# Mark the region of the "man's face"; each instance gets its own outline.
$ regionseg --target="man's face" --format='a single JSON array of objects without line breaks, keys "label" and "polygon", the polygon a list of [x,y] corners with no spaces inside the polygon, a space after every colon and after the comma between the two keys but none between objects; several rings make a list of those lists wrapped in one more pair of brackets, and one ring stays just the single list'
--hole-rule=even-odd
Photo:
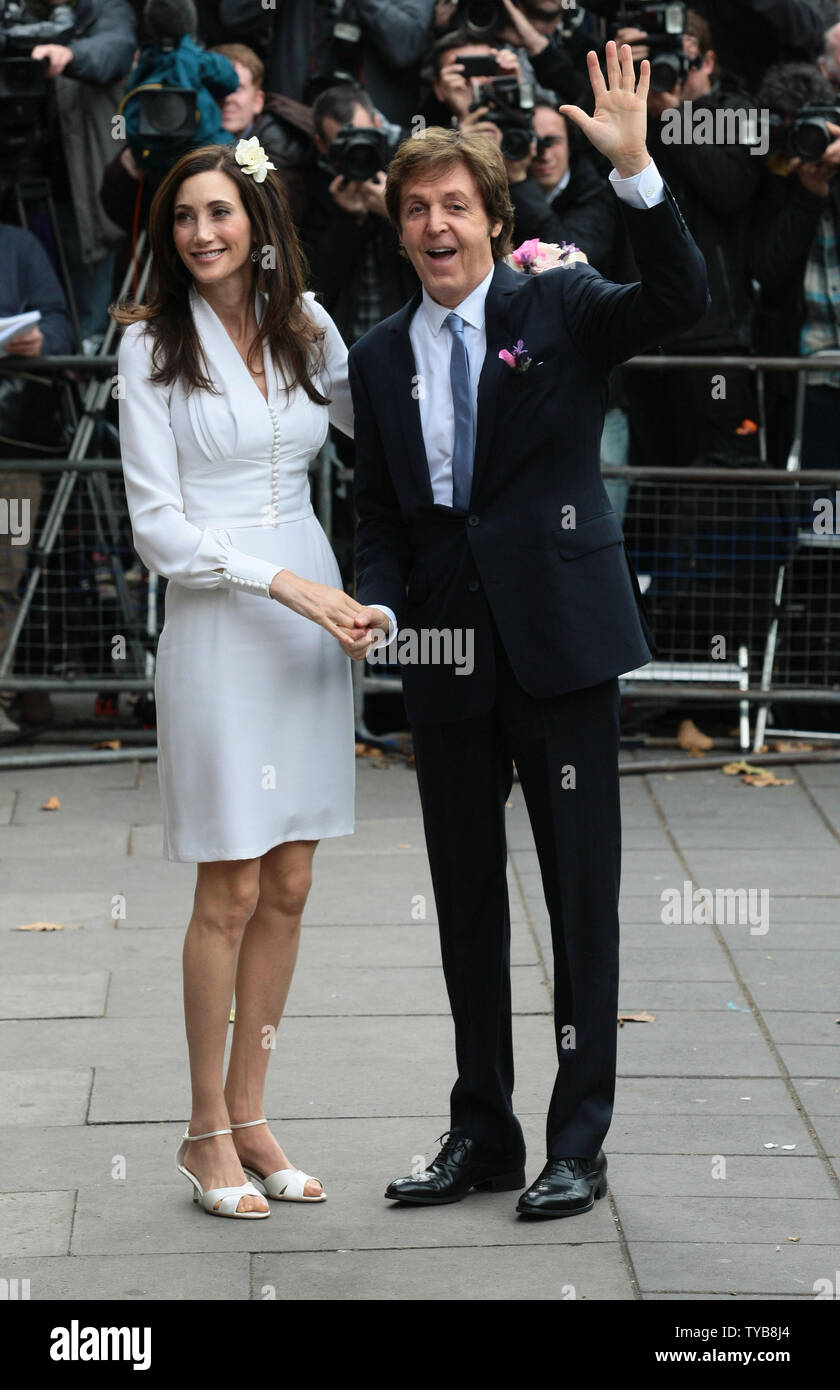
[{"label": "man's face", "polygon": [[443,173],[430,180],[407,180],[402,191],[400,206],[400,233],[403,246],[419,278],[432,298],[453,309],[483,280],[494,265],[491,240],[502,229],[501,221],[490,224],[476,181],[465,163],[459,160]]},{"label": "man's face", "polygon": [[[469,79],[462,74],[454,74],[445,86],[438,78],[434,84],[435,94],[438,100],[454,111],[465,110],[468,105],[476,96],[480,85],[491,80],[489,77]],[[445,51],[441,57],[441,68],[448,67],[455,63],[460,63],[465,56],[490,56],[495,51],[490,44],[475,42]]]},{"label": "man's face", "polygon": [[[716,54],[711,50],[707,50],[699,67],[690,69],[684,80],[680,94],[682,100],[696,100],[711,89]],[[694,59],[700,56],[699,41],[689,33],[682,36],[683,51],[689,58]]]},{"label": "man's face", "polygon": [[[329,146],[339,133],[342,125],[337,119],[327,116],[321,121],[321,131],[315,135],[315,144],[321,154],[326,154]],[[347,123],[358,128],[372,128],[382,126],[378,115],[371,115],[361,104],[357,104],[354,108],[351,120]]]},{"label": "man's face", "polygon": [[249,128],[258,115],[262,112],[264,104],[264,92],[255,86],[253,77],[249,70],[237,60],[233,60],[233,66],[239,78],[239,85],[237,89],[224,98],[222,105],[222,124],[224,129],[235,135],[240,134]]},{"label": "man's face", "polygon": [[555,187],[565,174],[569,164],[569,145],[565,118],[557,112],[544,107],[537,107],[534,112],[533,119],[534,128],[538,139],[549,139],[553,142],[541,151],[529,167],[529,175],[545,193]]},{"label": "man's face", "polygon": [[821,72],[836,90],[840,90],[840,23],[833,25],[826,33],[826,54],[820,56],[818,61]]}]

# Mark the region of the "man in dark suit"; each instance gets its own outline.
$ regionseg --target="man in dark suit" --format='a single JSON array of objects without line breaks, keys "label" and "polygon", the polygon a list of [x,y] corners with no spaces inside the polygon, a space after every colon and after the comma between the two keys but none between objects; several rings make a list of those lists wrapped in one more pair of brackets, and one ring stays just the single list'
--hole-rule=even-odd
[{"label": "man in dark suit", "polygon": [[[446,980],[455,1026],[458,1077],[451,1095],[451,1130],[428,1170],[390,1183],[386,1197],[425,1205],[457,1201],[474,1187],[511,1191],[525,1186],[523,1134],[512,1108],[513,1072],[504,809],[515,761],[532,825],[550,917],[555,964],[555,1025],[559,1065],[547,1119],[547,1164],[517,1205],[521,1213],[555,1217],[589,1210],[607,1188],[602,1144],[611,1120],[615,1081],[620,850],[618,675],[650,660],[652,641],[619,523],[600,480],[599,451],[609,369],[700,317],[708,304],[704,263],[645,148],[647,60],[636,88],[630,49],[607,44],[607,83],[593,51],[587,59],[597,108],[592,119],[576,107],[563,107],[611,163],[642,283],[615,285],[584,264],[527,277],[503,263],[513,218],[503,161],[494,142],[482,135],[432,129],[402,145],[388,169],[388,209],[423,287],[405,308],[372,330],[350,350],[350,376],[356,420],[357,596],[364,609],[353,655],[370,653],[375,631],[433,635],[439,645],[418,641],[421,663],[404,665],[403,689],[412,731]],[[447,661],[445,637],[467,633],[471,662]]]}]

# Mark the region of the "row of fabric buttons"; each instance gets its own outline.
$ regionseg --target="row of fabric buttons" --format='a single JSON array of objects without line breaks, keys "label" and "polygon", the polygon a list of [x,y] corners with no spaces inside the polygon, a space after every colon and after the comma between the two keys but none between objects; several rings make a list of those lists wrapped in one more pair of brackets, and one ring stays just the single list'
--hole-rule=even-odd
[{"label": "row of fabric buttons", "polygon": [[269,404],[268,408],[272,423],[273,431],[273,439],[271,461],[271,499],[268,510],[268,523],[275,527],[278,523],[279,469],[280,432],[280,422],[274,407]]},{"label": "row of fabric buttons", "polygon": [[223,578],[235,586],[251,589],[261,590],[266,591],[268,586],[261,582],[261,581],[235,576],[228,570],[223,570]]}]

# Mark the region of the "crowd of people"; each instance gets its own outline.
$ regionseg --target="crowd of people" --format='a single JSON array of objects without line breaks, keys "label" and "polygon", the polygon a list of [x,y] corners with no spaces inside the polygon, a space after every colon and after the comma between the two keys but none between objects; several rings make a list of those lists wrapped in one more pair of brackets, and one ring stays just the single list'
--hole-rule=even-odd
[{"label": "crowd of people", "polygon": [[[516,216],[514,245],[532,239],[575,244],[607,279],[632,282],[637,272],[606,164],[559,108],[572,103],[592,111],[585,56],[614,36],[653,61],[647,144],[707,262],[711,307],[695,328],[659,346],[667,355],[801,355],[840,349],[840,11],[836,0],[694,0],[691,6],[653,4],[632,10],[615,0],[304,0],[0,0],[0,317],[39,308],[42,318],[5,342],[3,350],[25,357],[97,349],[160,180],[186,148],[256,137],[278,170],[307,257],[310,284],[350,345],[406,302],[418,283],[387,214],[384,192],[387,167],[399,143],[436,124],[480,131],[502,147]],[[728,372],[723,389],[712,368],[613,371],[602,442],[604,464],[757,463],[760,411],[750,370]],[[840,371],[808,374],[801,460],[805,468],[836,467],[840,434]],[[765,408],[769,463],[784,466],[793,437],[796,382],[793,374],[773,374]],[[607,488],[623,518],[627,486],[613,476]],[[342,442],[343,458],[352,468],[352,444]]]},{"label": "crowd of people", "polygon": [[[432,124],[478,129],[503,147],[516,215],[515,239],[575,243],[606,278],[631,281],[636,273],[607,170],[558,106],[587,101],[586,52],[613,37],[633,42],[634,58],[655,60],[649,103],[649,146],[707,260],[713,304],[697,328],[660,347],[668,354],[808,353],[840,346],[840,275],[837,264],[840,137],[840,22],[836,0],[695,0],[693,8],[656,5],[633,11],[613,0],[358,0],[80,0],[0,0],[0,95],[0,127],[6,137],[2,171],[3,314],[44,304],[45,320],[6,346],[24,356],[72,349],[74,321],[55,307],[55,279],[36,252],[28,259],[16,186],[34,172],[47,176],[80,339],[95,346],[160,177],[186,147],[257,137],[278,169],[309,260],[311,285],[350,344],[404,302],[417,283],[388,219],[384,198],[385,171],[397,145]],[[732,374],[724,396],[710,392],[707,371],[615,373],[604,441],[610,461],[689,463],[699,458],[744,459],[753,451],[756,410],[751,373]],[[831,466],[840,429],[840,373],[809,376],[803,465]],[[794,382],[779,380],[771,414],[772,462],[781,463],[789,446]],[[812,107],[824,108],[812,159],[797,153],[796,128]],[[14,72],[26,58],[41,76],[41,94],[15,101]],[[702,112],[756,117],[712,126],[712,138],[691,132]],[[51,227],[32,222],[59,272]],[[681,137],[666,117],[677,110],[685,116]],[[171,96],[162,110],[160,87]]]}]

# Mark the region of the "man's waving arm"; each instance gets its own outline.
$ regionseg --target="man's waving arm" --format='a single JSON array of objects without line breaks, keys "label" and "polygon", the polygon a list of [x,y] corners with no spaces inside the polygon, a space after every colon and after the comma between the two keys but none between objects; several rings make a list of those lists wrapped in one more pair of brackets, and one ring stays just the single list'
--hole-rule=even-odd
[{"label": "man's waving arm", "polygon": [[645,144],[650,66],[647,59],[641,62],[639,82],[636,88],[630,46],[622,44],[620,61],[614,41],[606,46],[607,82],[601,73],[596,52],[590,51],[587,61],[596,107],[592,118],[576,106],[565,105],[559,110],[580,127],[594,146],[614,164],[609,178],[620,200],[641,282],[619,286],[603,279],[592,270],[582,265],[564,281],[564,304],[569,332],[584,355],[606,369],[666,337],[692,325],[704,314],[709,303],[705,264],[673,197],[652,161]]}]

